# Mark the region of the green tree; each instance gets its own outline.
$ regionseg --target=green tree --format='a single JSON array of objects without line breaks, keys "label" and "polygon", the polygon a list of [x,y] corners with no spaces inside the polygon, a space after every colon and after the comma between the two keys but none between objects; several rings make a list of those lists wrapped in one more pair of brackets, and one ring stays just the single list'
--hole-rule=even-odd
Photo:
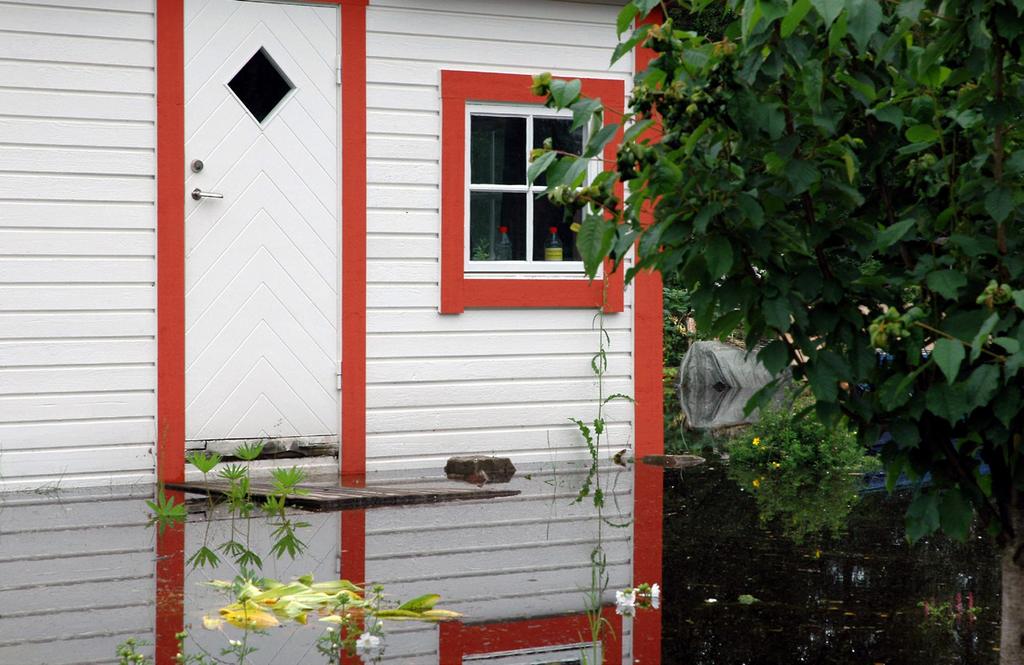
[{"label": "green tree", "polygon": [[[882,452],[892,482],[902,473],[933,478],[910,505],[906,525],[911,541],[939,529],[962,540],[975,528],[985,529],[1003,548],[1002,663],[1024,664],[1024,319],[1023,130],[1022,117],[1023,0],[731,0],[726,7],[737,16],[720,37],[679,29],[671,19],[635,25],[660,4],[655,0],[633,0],[621,11],[615,60],[646,47],[656,56],[635,79],[617,164],[588,185],[576,161],[596,156],[612,138],[599,103],[579,97],[579,85],[539,75],[534,88],[554,106],[571,108],[577,125],[590,124],[589,143],[580,157],[538,150],[530,176],[546,171],[552,200],[584,214],[577,245],[592,276],[604,255],[622,258],[635,243],[638,256],[626,275],[648,268],[673,275],[689,293],[701,334],[719,337],[742,323],[749,346],[770,339],[758,356],[773,371],[789,366],[814,395],[818,415],[825,423],[854,426],[865,445],[892,433]],[[690,17],[712,4],[711,0],[679,3]],[[625,202],[613,195],[617,181],[628,186]]]}]

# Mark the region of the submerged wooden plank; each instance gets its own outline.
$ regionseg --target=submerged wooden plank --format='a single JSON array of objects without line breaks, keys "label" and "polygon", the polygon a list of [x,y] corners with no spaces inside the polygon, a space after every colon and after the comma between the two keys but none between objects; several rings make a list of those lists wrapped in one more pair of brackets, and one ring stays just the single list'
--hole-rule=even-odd
[{"label": "submerged wooden plank", "polygon": [[[475,487],[386,487],[382,486],[362,487],[343,487],[301,486],[302,493],[286,495],[286,503],[291,506],[316,511],[379,507],[384,506],[411,505],[463,500],[486,499],[519,495],[519,490],[484,489]],[[230,492],[230,483],[224,479],[178,483],[167,483],[165,487],[192,493],[222,496]],[[262,498],[275,494],[275,488],[269,483],[250,483],[250,493],[253,498]]]}]

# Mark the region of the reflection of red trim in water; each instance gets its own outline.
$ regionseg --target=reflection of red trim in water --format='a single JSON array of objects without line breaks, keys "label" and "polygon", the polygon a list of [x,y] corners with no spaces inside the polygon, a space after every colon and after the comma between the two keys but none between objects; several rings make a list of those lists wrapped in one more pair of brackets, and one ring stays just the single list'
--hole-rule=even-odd
[{"label": "reflection of red trim in water", "polygon": [[[636,457],[663,453],[663,375],[662,280],[657,272],[641,272],[635,276],[635,415]],[[634,531],[633,574],[634,584],[662,582],[662,557],[663,469],[637,463],[635,473],[634,496]],[[661,610],[649,610],[638,613],[633,628],[633,662],[656,665],[661,663]],[[648,48],[638,48],[635,55],[634,65],[636,73],[642,71],[656,54]],[[655,9],[642,23],[660,23],[663,19],[660,9]],[[646,207],[641,214],[642,224],[647,225],[653,221],[652,209]],[[656,142],[658,134],[650,129],[644,137]]]},{"label": "reflection of red trim in water", "polygon": [[[178,524],[167,528],[162,532],[158,532],[156,541],[155,594],[155,629],[154,650],[156,665],[174,664],[178,648],[176,634],[183,629],[184,611],[184,562],[185,524]],[[182,491],[168,491],[166,495],[177,503],[182,503],[185,499]]]},{"label": "reflection of red trim in water", "polygon": [[[441,624],[439,634],[439,665],[461,665],[464,656],[486,654],[525,649],[589,643],[591,631],[586,613],[564,616],[472,625],[456,621]],[[621,662],[621,642],[622,620],[609,605],[602,610],[602,618],[608,622],[603,633],[603,662],[607,664]]]}]

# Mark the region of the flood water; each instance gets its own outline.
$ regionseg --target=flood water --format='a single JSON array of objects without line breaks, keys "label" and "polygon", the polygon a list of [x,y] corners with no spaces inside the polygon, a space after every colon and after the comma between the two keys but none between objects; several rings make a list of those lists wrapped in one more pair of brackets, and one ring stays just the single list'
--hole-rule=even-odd
[{"label": "flood water", "polygon": [[[730,477],[721,462],[685,471],[607,467],[600,472],[606,503],[600,520],[590,499],[573,503],[587,467],[560,463],[521,468],[508,487],[522,491],[519,496],[481,501],[302,515],[307,551],[295,559],[269,557],[270,529],[261,518],[245,525],[252,548],[264,554],[264,574],[281,580],[312,573],[318,581],[340,577],[382,584],[388,598],[403,600],[427,593],[440,593],[442,606],[465,615],[452,624],[388,623],[384,663],[524,665],[581,663],[586,640],[585,598],[594,578],[594,551],[599,546],[606,562],[600,573],[603,610],[616,630],[602,644],[604,662],[663,664],[887,663],[909,665],[997,662],[999,573],[988,545],[979,539],[960,546],[939,538],[908,547],[902,532],[903,500],[875,494],[847,503],[846,534],[832,535],[783,528],[784,516],[764,523],[758,501]],[[212,578],[229,579],[237,572],[231,565],[191,570],[182,561],[201,545],[223,543],[233,526],[221,507],[209,512],[201,500],[192,503],[184,533],[160,536],[147,524],[150,487],[60,491],[0,496],[0,665],[56,665],[116,663],[115,645],[130,636],[165,645],[181,627],[192,630],[188,648],[217,654],[239,630],[202,630],[202,617],[229,602],[201,583]],[[313,645],[324,628],[311,618],[308,626],[274,628],[251,642],[258,648],[249,663],[325,663]],[[662,571],[663,610],[641,611],[636,620],[618,618],[613,609],[616,589],[656,578]],[[438,475],[428,478],[369,477],[367,484],[413,481],[427,486],[449,482]]]},{"label": "flood water", "polygon": [[[663,662],[699,665],[822,663],[845,665],[883,663],[897,665],[992,664],[998,663],[1000,569],[989,542],[979,535],[963,545],[938,536],[908,546],[904,536],[903,515],[910,497],[870,493],[838,506],[826,499],[822,504],[801,506],[810,511],[838,511],[846,532],[817,534],[793,525],[807,514],[782,508],[766,525],[756,497],[731,478],[725,464],[713,461],[682,473],[666,471],[664,515],[664,588],[669,600],[663,613]],[[747,606],[737,600],[744,594],[759,600]],[[971,619],[968,605],[979,608]]]}]

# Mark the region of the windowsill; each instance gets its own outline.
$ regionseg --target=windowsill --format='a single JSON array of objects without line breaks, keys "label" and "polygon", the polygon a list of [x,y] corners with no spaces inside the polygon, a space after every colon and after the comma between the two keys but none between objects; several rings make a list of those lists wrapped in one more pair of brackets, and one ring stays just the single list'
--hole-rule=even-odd
[{"label": "windowsill", "polygon": [[[442,112],[442,189],[441,292],[440,313],[457,314],[468,308],[603,308],[605,312],[622,312],[624,308],[624,287],[622,271],[611,272],[611,262],[605,262],[603,276],[591,281],[584,275],[581,263],[560,269],[513,272],[516,268],[484,269],[466,266],[466,115],[467,103],[482,102],[528,104],[540,105],[542,101],[530,92],[532,78],[527,75],[441,70]],[[600,98],[609,110],[609,122],[623,113],[626,83],[620,79],[582,79],[582,93],[588,97]],[[616,148],[621,139],[621,127],[619,134],[604,150],[605,163],[614,163]],[[617,194],[622,197],[621,184]]]}]

